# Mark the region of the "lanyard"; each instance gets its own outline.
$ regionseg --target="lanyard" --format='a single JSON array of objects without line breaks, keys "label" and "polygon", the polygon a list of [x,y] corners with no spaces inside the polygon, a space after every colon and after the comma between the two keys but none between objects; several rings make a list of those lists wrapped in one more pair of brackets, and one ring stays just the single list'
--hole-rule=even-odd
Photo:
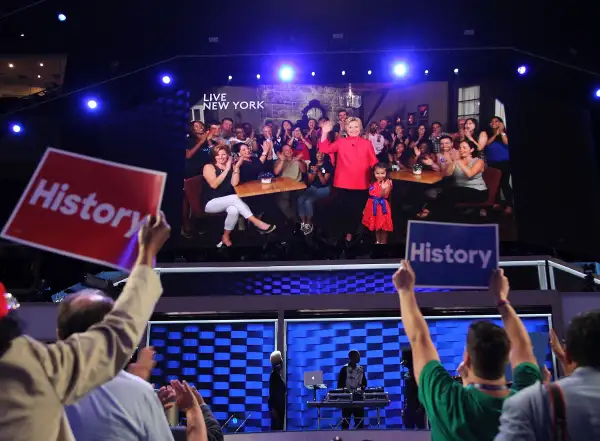
[{"label": "lanyard", "polygon": [[508,390],[508,386],[506,385],[496,385],[484,384],[480,384],[474,383],[476,384],[471,384],[469,385],[479,390],[495,391],[499,391]]}]

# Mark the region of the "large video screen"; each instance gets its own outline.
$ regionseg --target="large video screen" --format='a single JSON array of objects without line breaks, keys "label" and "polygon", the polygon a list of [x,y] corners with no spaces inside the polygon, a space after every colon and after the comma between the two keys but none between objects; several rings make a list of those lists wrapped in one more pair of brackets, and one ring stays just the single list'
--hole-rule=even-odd
[{"label": "large video screen", "polygon": [[332,245],[360,243],[402,245],[405,241],[407,223],[410,219],[475,223],[499,223],[502,241],[516,241],[507,120],[503,104],[476,84],[457,88],[444,80],[406,84],[363,83],[326,85],[286,83],[212,87],[192,97],[187,143],[181,242],[193,247],[260,246],[273,238],[277,242],[302,241]]}]

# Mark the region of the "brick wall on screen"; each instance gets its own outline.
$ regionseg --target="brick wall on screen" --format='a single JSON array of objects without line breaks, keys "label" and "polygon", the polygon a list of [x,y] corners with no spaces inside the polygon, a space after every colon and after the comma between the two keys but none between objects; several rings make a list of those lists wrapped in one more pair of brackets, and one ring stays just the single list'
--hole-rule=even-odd
[{"label": "brick wall on screen", "polygon": [[288,119],[295,123],[298,120],[302,119],[302,110],[313,100],[318,100],[326,111],[329,118],[335,121],[337,120],[337,111],[340,110],[339,100],[341,96],[347,93],[347,89],[343,87],[335,87],[304,84],[293,84],[278,83],[258,87],[258,96],[260,100],[264,100],[265,109],[263,113],[263,117],[274,121],[279,125],[283,120]]},{"label": "brick wall on screen", "polygon": [[[402,347],[408,347],[408,341],[401,322],[397,320],[358,320],[354,321],[333,321],[287,322],[287,364],[286,368],[288,392],[287,407],[287,430],[308,430],[317,428],[316,409],[308,409],[306,402],[312,400],[312,392],[303,386],[303,374],[307,371],[323,370],[324,374],[324,381],[328,388],[336,388],[339,370],[347,361],[347,355],[350,348],[360,350],[362,358],[361,363],[366,369],[369,387],[383,386],[390,396],[391,404],[388,408],[382,411],[382,427],[399,428],[402,424],[401,412],[403,399],[400,360]],[[433,340],[445,368],[453,374],[462,359],[468,326],[476,319],[460,317],[458,318],[432,318],[427,320]],[[524,317],[523,322],[530,333],[549,333],[548,317],[544,316],[538,317]],[[336,426],[341,418],[341,410],[322,409],[322,427]],[[366,411],[366,424],[376,425],[376,409]],[[551,353],[548,347],[546,361],[547,366],[551,370]],[[319,392],[318,400],[324,399],[325,392]],[[493,319],[494,323],[501,325],[500,319]]]},{"label": "brick wall on screen", "polygon": [[241,431],[250,432],[267,431],[270,427],[268,404],[270,366],[269,357],[275,346],[275,322],[244,322],[224,323],[204,322],[154,323],[150,325],[149,342],[155,348],[157,365],[153,371],[150,381],[158,387],[173,379],[185,380],[196,386],[210,406],[218,421],[223,425],[234,413],[236,417],[227,427],[226,431],[234,432],[245,418],[250,417]]}]

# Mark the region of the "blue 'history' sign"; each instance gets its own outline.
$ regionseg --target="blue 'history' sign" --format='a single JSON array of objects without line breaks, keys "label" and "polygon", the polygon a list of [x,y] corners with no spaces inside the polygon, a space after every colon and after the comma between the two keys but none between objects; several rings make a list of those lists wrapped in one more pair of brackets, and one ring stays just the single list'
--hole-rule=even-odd
[{"label": "blue 'history' sign", "polygon": [[416,275],[417,286],[431,288],[476,289],[487,289],[492,271],[498,267],[498,226],[494,224],[488,225],[480,225],[413,221],[409,221],[407,239],[406,257],[411,263]]}]

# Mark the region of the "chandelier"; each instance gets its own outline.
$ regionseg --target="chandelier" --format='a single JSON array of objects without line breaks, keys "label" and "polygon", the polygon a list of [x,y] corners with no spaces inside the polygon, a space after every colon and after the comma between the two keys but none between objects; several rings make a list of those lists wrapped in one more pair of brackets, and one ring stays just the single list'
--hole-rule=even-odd
[{"label": "chandelier", "polygon": [[348,86],[348,92],[344,95],[340,96],[339,100],[339,104],[341,107],[352,108],[357,108],[361,107],[362,103],[362,97],[353,93],[351,83]]}]

